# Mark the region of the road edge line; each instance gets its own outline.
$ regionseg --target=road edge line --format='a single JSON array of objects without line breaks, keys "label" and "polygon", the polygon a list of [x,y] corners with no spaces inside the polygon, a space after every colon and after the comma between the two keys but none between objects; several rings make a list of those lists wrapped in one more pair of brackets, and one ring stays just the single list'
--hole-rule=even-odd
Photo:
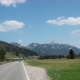
[{"label": "road edge line", "polygon": [[24,65],[23,60],[22,62],[23,66],[27,79],[30,80],[27,72]]}]

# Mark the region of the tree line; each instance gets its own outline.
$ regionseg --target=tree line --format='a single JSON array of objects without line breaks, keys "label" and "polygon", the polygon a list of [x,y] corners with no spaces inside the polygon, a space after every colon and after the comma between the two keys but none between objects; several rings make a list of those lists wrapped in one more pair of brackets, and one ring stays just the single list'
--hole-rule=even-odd
[{"label": "tree line", "polygon": [[72,59],[79,58],[80,56],[80,54],[76,55],[72,49],[71,48],[68,55],[63,55],[65,54],[61,55],[62,54],[58,55],[49,55],[39,56],[39,59],[54,59],[59,58],[59,59],[63,58]]},{"label": "tree line", "polygon": [[[39,59],[52,59],[61,58],[74,59],[77,57],[78,58],[80,58],[80,54],[76,55],[72,49],[70,49],[69,54],[65,56],[64,54],[62,55],[49,55],[39,56]],[[0,62],[3,62],[5,60],[5,56],[6,52],[4,49],[0,49]]]}]

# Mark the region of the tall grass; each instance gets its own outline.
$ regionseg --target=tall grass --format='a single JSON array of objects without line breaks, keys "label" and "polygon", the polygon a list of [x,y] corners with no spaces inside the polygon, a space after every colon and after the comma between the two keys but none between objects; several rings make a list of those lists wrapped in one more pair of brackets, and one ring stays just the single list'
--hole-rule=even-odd
[{"label": "tall grass", "polygon": [[26,61],[29,65],[36,66],[44,68],[47,72],[48,76],[52,79],[50,80],[80,80],[80,59],[72,59],[74,60],[68,59],[54,59],[52,60],[26,60]]}]

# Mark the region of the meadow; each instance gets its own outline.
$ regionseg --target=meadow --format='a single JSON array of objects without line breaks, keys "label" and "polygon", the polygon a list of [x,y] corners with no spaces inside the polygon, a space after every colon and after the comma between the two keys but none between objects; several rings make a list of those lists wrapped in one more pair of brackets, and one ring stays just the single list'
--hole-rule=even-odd
[{"label": "meadow", "polygon": [[37,66],[43,68],[47,71],[47,75],[52,79],[50,80],[80,80],[80,59],[55,59],[51,60],[26,60],[26,64],[33,66]]}]

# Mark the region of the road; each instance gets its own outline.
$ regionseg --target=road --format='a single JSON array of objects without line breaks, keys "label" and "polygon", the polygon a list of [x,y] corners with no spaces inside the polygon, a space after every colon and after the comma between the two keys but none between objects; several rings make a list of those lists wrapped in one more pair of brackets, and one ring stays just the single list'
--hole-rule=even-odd
[{"label": "road", "polygon": [[26,70],[23,64],[23,62],[21,62],[15,61],[17,62],[7,63],[9,64],[0,65],[0,80],[29,80],[28,77],[27,72],[26,74]]}]

